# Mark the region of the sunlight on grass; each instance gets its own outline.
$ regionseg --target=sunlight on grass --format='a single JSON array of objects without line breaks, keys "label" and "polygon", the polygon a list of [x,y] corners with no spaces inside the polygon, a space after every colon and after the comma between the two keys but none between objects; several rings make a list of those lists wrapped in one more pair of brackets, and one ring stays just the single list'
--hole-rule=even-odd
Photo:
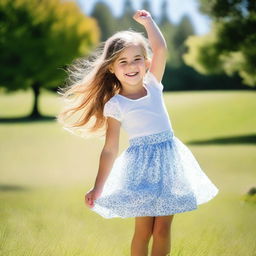
[{"label": "sunlight on grass", "polygon": [[[93,212],[84,205],[84,195],[93,184],[97,171],[100,151],[105,141],[94,139],[84,140],[65,131],[54,121],[49,121],[30,123],[8,123],[3,121],[0,125],[0,148],[1,152],[0,183],[0,240],[0,254],[6,256],[37,255],[96,256],[129,256],[135,218],[119,219],[121,218],[105,219]],[[199,206],[197,210],[175,215],[172,230],[172,256],[253,256],[256,250],[256,224],[255,220],[256,208],[255,202],[244,202],[243,197],[251,187],[255,185],[256,148],[254,143],[244,143],[241,136],[240,142],[223,144],[187,144],[205,172],[220,190],[219,195],[208,203]],[[256,118],[254,113],[256,105],[255,93],[243,91],[208,91],[206,92],[169,92],[164,95],[166,104],[176,135],[184,142],[195,140],[206,140],[213,138],[255,134]],[[28,92],[24,93],[20,92],[12,95],[0,95],[0,118],[29,115],[33,96]],[[40,97],[40,107],[43,115],[55,115],[61,105],[55,94],[44,91]],[[120,152],[128,146],[127,134],[121,131]]]}]

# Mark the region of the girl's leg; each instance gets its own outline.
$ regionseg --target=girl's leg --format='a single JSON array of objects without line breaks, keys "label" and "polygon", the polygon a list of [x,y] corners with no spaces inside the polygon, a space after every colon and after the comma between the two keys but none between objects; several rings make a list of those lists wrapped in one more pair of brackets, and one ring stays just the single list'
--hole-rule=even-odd
[{"label": "girl's leg", "polygon": [[170,255],[171,247],[171,225],[174,215],[170,215],[168,216],[156,216],[154,221],[153,234],[153,240],[151,256],[168,256]]},{"label": "girl's leg", "polygon": [[148,254],[148,245],[152,234],[154,222],[154,217],[146,216],[144,217],[135,217],[135,230],[131,245],[131,256],[147,256]]}]

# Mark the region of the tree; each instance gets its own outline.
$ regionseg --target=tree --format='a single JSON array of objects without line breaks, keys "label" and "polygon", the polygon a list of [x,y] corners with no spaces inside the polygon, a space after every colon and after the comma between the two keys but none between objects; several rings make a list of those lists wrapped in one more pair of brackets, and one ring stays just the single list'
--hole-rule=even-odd
[{"label": "tree", "polygon": [[187,49],[185,42],[188,37],[195,34],[194,28],[190,20],[189,16],[185,15],[184,14],[179,23],[175,28],[173,37],[173,41],[175,54],[175,59],[174,66],[178,67],[184,64],[182,56],[186,53]]},{"label": "tree", "polygon": [[40,88],[44,87],[49,89],[58,87],[65,77],[66,73],[60,70],[73,59],[79,56],[88,54],[90,50],[99,40],[99,30],[94,19],[85,17],[79,10],[75,3],[66,1],[54,0],[41,0],[40,2],[36,0],[5,0],[0,2],[0,49],[1,53],[0,60],[1,65],[0,74],[0,86],[5,88],[7,93],[20,89],[26,90],[32,88],[34,95],[34,100],[33,109],[30,117],[35,118],[40,117],[38,106],[38,99],[40,92]]},{"label": "tree", "polygon": [[132,29],[139,32],[143,32],[146,36],[146,32],[143,26],[137,22],[132,18],[135,12],[134,8],[133,8],[131,0],[125,0],[124,2],[124,6],[123,13],[119,18],[118,16],[117,22],[118,26],[118,30],[123,30]]},{"label": "tree", "polygon": [[167,1],[163,1],[161,9],[161,17],[159,23],[159,27],[166,41],[166,42],[168,49],[167,59],[167,63],[171,65],[171,63],[174,65],[176,57],[175,47],[174,46],[173,39],[175,31],[175,27],[171,22],[168,16],[168,10]]},{"label": "tree", "polygon": [[252,0],[200,0],[201,4],[201,11],[207,14],[213,18],[213,23],[211,31],[208,35],[198,36],[192,36],[185,42],[189,49],[188,53],[184,55],[184,61],[189,65],[193,67],[200,72],[204,74],[216,74],[225,73],[231,76],[237,73],[243,79],[243,83],[252,87],[256,86],[256,75],[255,71],[256,67],[256,35],[255,31],[256,23],[256,2]]},{"label": "tree", "polygon": [[[101,32],[101,41],[105,41],[106,40],[111,36],[118,31],[132,29],[143,33],[146,34],[144,27],[131,18],[133,16],[135,11],[133,8],[131,0],[125,0],[124,3],[124,7],[121,15],[117,17],[115,17],[111,11],[111,10],[107,4],[102,1],[99,1],[95,3],[91,16],[95,18],[97,21],[99,25]],[[146,3],[149,0],[145,0]]]},{"label": "tree", "polygon": [[101,36],[100,40],[103,41],[107,40],[108,38],[109,37],[116,32],[117,28],[118,28],[118,24],[115,19],[110,9],[105,3],[101,2],[97,2],[94,7],[93,11],[91,15],[93,17],[96,19],[99,25],[101,32]]}]

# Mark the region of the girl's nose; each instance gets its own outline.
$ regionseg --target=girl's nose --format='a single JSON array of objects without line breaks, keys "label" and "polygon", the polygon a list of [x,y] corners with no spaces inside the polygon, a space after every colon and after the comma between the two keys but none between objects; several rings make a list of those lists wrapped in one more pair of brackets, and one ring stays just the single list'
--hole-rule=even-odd
[{"label": "girl's nose", "polygon": [[135,66],[136,62],[135,64],[135,61],[132,61],[130,64],[130,66]]}]

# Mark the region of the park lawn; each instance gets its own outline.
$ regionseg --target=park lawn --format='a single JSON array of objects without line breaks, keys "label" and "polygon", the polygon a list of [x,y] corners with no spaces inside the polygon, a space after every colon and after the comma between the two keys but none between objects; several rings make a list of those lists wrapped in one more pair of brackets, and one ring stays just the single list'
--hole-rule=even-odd
[{"label": "park lawn", "polygon": [[[92,187],[97,172],[99,156],[104,140],[94,139],[85,140],[67,133],[54,121],[26,122],[2,122],[0,124],[0,148],[1,152],[0,181],[0,255],[9,255],[18,256],[22,255],[113,256],[129,255],[131,241],[134,225],[134,218],[120,219],[122,218],[104,219],[84,206],[84,194]],[[244,136],[255,136],[256,118],[254,112],[256,105],[255,93],[248,91],[196,91],[192,92],[167,92],[164,96],[175,134],[182,141],[191,149],[206,174],[221,191],[212,201],[199,206],[197,210],[176,215],[172,227],[172,256],[238,256],[242,255],[253,256],[256,250],[256,224],[255,220],[256,204],[243,201],[242,197],[255,183],[256,150],[255,141],[248,142]],[[32,94],[28,92],[19,92],[12,95],[0,95],[0,118],[23,116],[29,113],[32,102]],[[61,103],[55,94],[43,91],[40,100],[40,110],[45,115],[55,115],[60,108]],[[127,134],[121,131],[120,152],[128,146]],[[220,143],[218,139],[224,139],[225,143]]]}]

